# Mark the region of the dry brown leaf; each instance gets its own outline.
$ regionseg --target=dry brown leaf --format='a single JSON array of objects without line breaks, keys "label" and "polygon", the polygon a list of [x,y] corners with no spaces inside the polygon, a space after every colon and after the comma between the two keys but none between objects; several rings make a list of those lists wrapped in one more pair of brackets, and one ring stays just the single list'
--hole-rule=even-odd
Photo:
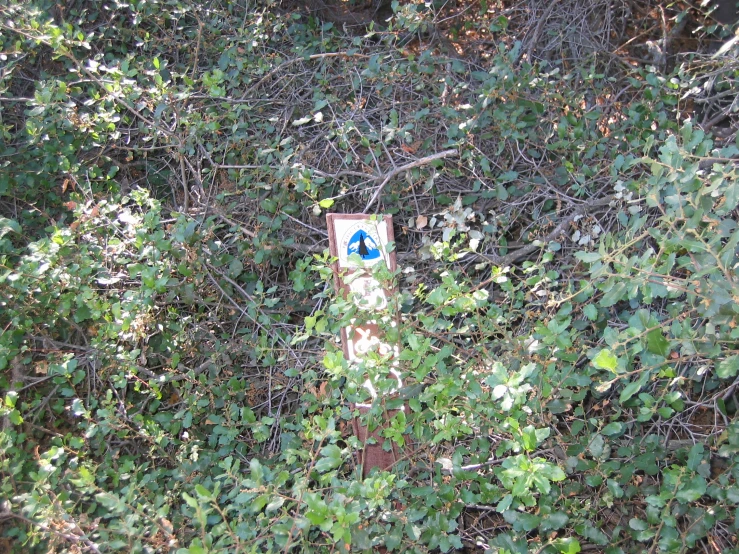
[{"label": "dry brown leaf", "polygon": [[407,153],[416,153],[419,148],[422,145],[423,141],[421,140],[417,140],[410,144],[411,145],[402,144],[401,147],[402,150]]},{"label": "dry brown leaf", "polygon": [[426,227],[428,220],[427,216],[422,215],[418,215],[416,219],[416,228],[419,229]]},{"label": "dry brown leaf", "polygon": [[160,520],[162,530],[169,535],[173,535],[173,525],[167,518],[162,517]]}]

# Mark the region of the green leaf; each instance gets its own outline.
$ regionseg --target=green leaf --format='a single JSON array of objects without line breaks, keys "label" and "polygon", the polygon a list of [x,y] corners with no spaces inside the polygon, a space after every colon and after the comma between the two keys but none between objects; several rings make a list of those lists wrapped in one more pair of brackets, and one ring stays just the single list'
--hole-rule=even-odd
[{"label": "green leaf", "polygon": [[551,489],[551,485],[548,479],[546,479],[543,475],[537,474],[533,474],[532,480],[537,489],[543,494],[548,494]]},{"label": "green leaf", "polygon": [[631,518],[629,522],[629,527],[636,531],[642,531],[647,530],[648,526],[647,522],[637,518]]},{"label": "green leaf", "polygon": [[87,412],[81,399],[75,398],[72,403],[72,411],[75,416],[85,415]]},{"label": "green leaf", "polygon": [[624,497],[624,492],[620,484],[616,481],[612,479],[607,479],[606,484],[608,489],[613,496],[618,499]]},{"label": "green leaf", "polygon": [[545,427],[545,428],[536,429],[535,433],[537,445],[544,441],[545,440],[549,437],[551,433],[551,429],[549,427]]},{"label": "green leaf", "polygon": [[[537,472],[539,472],[545,477],[551,480],[556,482],[564,480],[566,476],[565,472],[558,466],[552,463],[544,462],[535,466]],[[537,461],[541,461],[541,458],[537,458]]]},{"label": "green leaf", "polygon": [[17,233],[21,233],[21,227],[16,221],[2,217],[0,217],[0,238],[12,231]]},{"label": "green leaf", "polygon": [[624,281],[619,281],[614,284],[604,295],[598,304],[602,307],[610,307],[619,302],[622,298],[627,289],[627,285]]},{"label": "green leaf", "polygon": [[703,458],[704,450],[704,446],[700,443],[696,443],[691,449],[689,453],[687,464],[688,468],[694,471],[697,471],[700,465]]},{"label": "green leaf", "polygon": [[588,263],[595,263],[601,259],[601,254],[597,252],[587,252],[579,251],[574,254],[576,258],[577,258],[583,262]]},{"label": "green leaf", "polygon": [[598,311],[596,307],[592,304],[588,304],[583,308],[583,312],[586,317],[591,321],[592,321],[596,320],[598,315]]},{"label": "green leaf", "polygon": [[197,508],[198,504],[197,500],[191,496],[187,493],[183,492],[182,495],[183,498],[188,505],[189,506],[193,508]]},{"label": "green leaf", "polygon": [[10,421],[13,425],[18,425],[22,424],[24,420],[23,419],[18,410],[14,409],[8,415],[8,417]]},{"label": "green leaf", "polygon": [[621,403],[625,402],[629,399],[640,390],[642,385],[638,382],[632,382],[627,385],[623,390],[620,395],[620,401]]},{"label": "green leaf", "polygon": [[320,450],[323,457],[318,460],[315,465],[315,469],[320,473],[323,473],[340,466],[343,462],[341,455],[341,449],[335,445],[329,445]]},{"label": "green leaf", "polygon": [[232,260],[229,266],[229,276],[234,279],[238,277],[243,271],[243,263],[237,258]]},{"label": "green leaf", "polygon": [[633,395],[637,393],[646,383],[649,377],[649,371],[642,371],[641,375],[637,381],[628,384],[621,393],[619,401],[623,403],[630,399]]},{"label": "green leaf", "polygon": [[269,502],[273,500],[269,494],[263,494],[258,497],[252,501],[248,508],[250,513],[257,513],[261,511]]},{"label": "green leaf", "polygon": [[707,491],[707,485],[706,480],[702,477],[697,475],[684,483],[674,496],[679,500],[685,502],[694,502],[703,496]]},{"label": "green leaf", "polygon": [[593,364],[596,368],[601,369],[613,371],[615,372],[618,364],[618,358],[608,349],[602,349],[596,356],[593,360]]},{"label": "green leaf", "polygon": [[265,512],[268,513],[273,512],[279,509],[285,502],[285,497],[279,496],[269,502],[265,508]]},{"label": "green leaf", "polygon": [[187,550],[187,554],[207,554],[208,551],[202,546],[199,544],[191,544]]},{"label": "green leaf", "polygon": [[721,378],[731,378],[736,376],[739,371],[739,355],[733,355],[720,362],[716,367],[716,374]]},{"label": "green leaf", "polygon": [[576,531],[591,542],[601,545],[606,545],[609,541],[608,536],[599,529],[591,522],[586,522],[576,526]]},{"label": "green leaf", "polygon": [[603,455],[605,448],[605,440],[602,435],[598,433],[593,436],[588,446],[588,449],[594,458],[599,458]]},{"label": "green leaf", "polygon": [[334,205],[335,201],[334,200],[330,198],[325,198],[327,199],[324,199],[319,202],[319,206],[324,209],[326,209],[330,208]]},{"label": "green leaf", "polygon": [[504,183],[510,182],[515,180],[518,179],[519,173],[515,171],[507,171],[499,176],[498,181]]},{"label": "green leaf", "polygon": [[619,422],[612,422],[605,426],[601,431],[602,434],[606,436],[612,436],[620,433],[623,428],[623,424]]},{"label": "green leaf", "polygon": [[562,529],[569,521],[569,517],[566,513],[561,511],[557,511],[550,514],[543,516],[540,528],[544,531]]},{"label": "green leaf", "polygon": [[427,302],[437,307],[447,301],[448,295],[447,291],[442,287],[436,287],[427,297]]},{"label": "green leaf", "polygon": [[654,354],[666,357],[669,351],[669,342],[663,335],[661,329],[654,329],[647,334],[647,347],[648,351]]},{"label": "green leaf", "polygon": [[518,511],[519,510],[508,510],[503,515],[505,520],[510,523],[513,529],[519,532],[529,532],[536,528],[539,525],[541,518],[536,515]]},{"label": "green leaf", "polygon": [[4,399],[4,404],[9,408],[14,408],[16,404],[17,400],[19,396],[18,392],[14,391],[9,391],[6,395]]},{"label": "green leaf", "polygon": [[535,449],[537,444],[536,431],[533,426],[530,425],[522,430],[522,441],[524,449],[528,451],[531,451]]},{"label": "green leaf", "polygon": [[506,494],[496,507],[496,511],[499,513],[505,512],[511,505],[513,501],[513,496],[510,494]]},{"label": "green leaf", "polygon": [[581,550],[581,546],[578,540],[570,537],[571,538],[564,538],[555,540],[552,544],[561,554],[578,554]]}]

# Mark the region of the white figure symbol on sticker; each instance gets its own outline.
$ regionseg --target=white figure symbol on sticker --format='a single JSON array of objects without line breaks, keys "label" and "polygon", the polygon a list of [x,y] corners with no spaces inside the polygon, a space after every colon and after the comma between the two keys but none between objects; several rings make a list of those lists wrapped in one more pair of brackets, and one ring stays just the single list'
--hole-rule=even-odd
[{"label": "white figure symbol on sticker", "polygon": [[387,307],[387,299],[385,291],[377,280],[372,277],[360,277],[353,280],[349,286],[351,292],[355,295],[354,300],[355,304],[361,309],[372,309],[381,310]]},{"label": "white figure symbol on sticker", "polygon": [[392,347],[389,345],[380,341],[378,337],[372,335],[372,330],[368,329],[355,328],[355,332],[361,337],[353,341],[353,345],[355,354],[360,357],[366,355],[373,347],[378,346],[377,351],[380,356],[384,356],[388,354],[392,351]]},{"label": "white figure symbol on sticker", "polygon": [[[372,329],[354,328],[355,338],[350,344],[350,359],[355,360],[364,356],[375,347],[379,356],[385,356],[392,353],[395,357],[399,357],[399,349],[381,341],[377,336],[372,335]],[[394,378],[397,382],[397,387],[387,391],[391,394],[402,388],[403,384],[400,374],[396,369],[390,367],[388,377]],[[378,394],[376,389],[373,383],[370,379],[366,379],[363,384],[364,388],[368,391],[373,401],[377,398]],[[364,407],[371,407],[371,404],[357,404],[357,406]],[[396,360],[393,365],[397,364]]]}]

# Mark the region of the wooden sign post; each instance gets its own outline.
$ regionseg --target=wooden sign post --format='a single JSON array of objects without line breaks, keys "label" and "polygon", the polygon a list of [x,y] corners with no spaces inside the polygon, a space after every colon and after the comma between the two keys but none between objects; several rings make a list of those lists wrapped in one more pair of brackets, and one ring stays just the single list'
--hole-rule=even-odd
[{"label": "wooden sign post", "polygon": [[[372,268],[377,264],[383,263],[393,272],[396,268],[395,252],[387,252],[387,245],[394,239],[391,216],[377,216],[342,214],[327,214],[330,254],[338,259],[333,268],[337,290],[351,296],[359,309],[368,312],[365,321],[352,320],[352,324],[342,330],[342,342],[345,359],[357,368],[361,368],[367,353],[374,352],[381,356],[389,356],[391,360],[385,377],[398,382],[396,390],[402,388],[402,380],[397,368],[398,346],[385,343],[374,313],[379,317],[387,311],[389,292],[372,275]],[[389,453],[382,448],[383,438],[379,434],[383,427],[383,421],[372,432],[357,418],[353,418],[354,433],[365,446],[362,453],[363,475],[367,475],[374,466],[386,470],[398,459],[399,455],[395,444]],[[367,403],[358,403],[353,406],[362,414],[367,413],[379,396],[376,383],[368,375],[363,384],[370,397]],[[387,422],[398,410],[386,410],[383,415]],[[374,439],[375,444],[366,444],[370,437]]]}]

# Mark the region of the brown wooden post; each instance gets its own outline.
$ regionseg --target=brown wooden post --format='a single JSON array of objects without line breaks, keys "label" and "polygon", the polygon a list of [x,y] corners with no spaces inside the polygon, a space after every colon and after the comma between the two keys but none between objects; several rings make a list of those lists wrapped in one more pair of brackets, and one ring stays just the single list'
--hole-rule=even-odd
[{"label": "brown wooden post", "polygon": [[[387,245],[394,240],[391,215],[373,218],[367,215],[339,214],[327,214],[330,253],[339,260],[333,265],[336,288],[344,294],[354,293],[356,298],[365,300],[356,304],[360,309],[381,312],[385,310],[391,291],[384,289],[372,275],[371,269],[375,264],[384,263],[393,272],[396,268],[395,252],[387,252]],[[345,358],[352,364],[359,364],[368,351],[374,350],[383,355],[399,356],[398,347],[384,342],[378,325],[370,317],[368,322],[362,322],[342,329],[342,342]],[[365,446],[361,455],[362,474],[366,476],[373,467],[388,469],[399,459],[399,451],[394,443],[390,452],[383,450],[382,445],[385,439],[379,435],[383,428],[383,421],[372,432],[355,417],[352,421],[355,435]],[[370,394],[372,402],[379,400],[374,386],[369,377],[363,384]],[[388,378],[397,379],[399,389],[402,385],[401,376],[393,366],[388,371]],[[370,411],[373,403],[353,405],[362,415]],[[386,410],[384,414],[386,421],[392,418],[399,410]],[[376,444],[366,444],[370,437],[375,440]]]}]

